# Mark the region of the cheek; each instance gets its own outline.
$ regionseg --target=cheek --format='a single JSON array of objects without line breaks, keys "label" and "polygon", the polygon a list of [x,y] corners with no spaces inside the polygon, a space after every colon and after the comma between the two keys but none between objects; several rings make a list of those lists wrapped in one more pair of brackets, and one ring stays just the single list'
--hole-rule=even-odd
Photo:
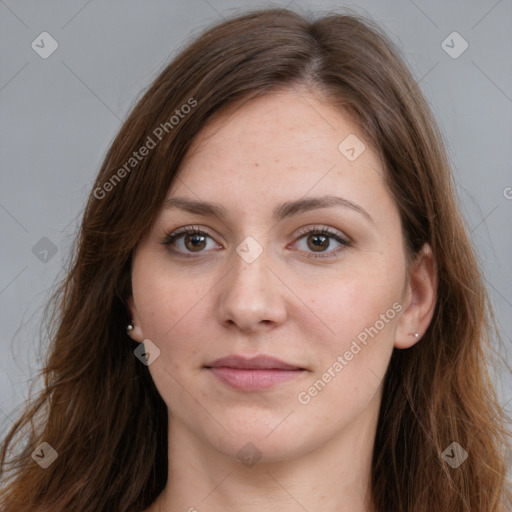
[{"label": "cheek", "polygon": [[326,322],[334,332],[314,338],[316,346],[315,351],[317,355],[314,371],[301,387],[295,399],[307,416],[316,418],[317,423],[332,423],[338,425],[358,416],[376,398],[386,372],[393,349],[397,324],[402,306],[396,299],[399,295],[390,292],[387,288],[365,287],[358,283],[346,283],[342,294],[332,289],[332,299],[336,296],[337,301],[323,297],[323,310]]},{"label": "cheek", "polygon": [[[400,299],[404,283],[403,275],[403,265],[386,265],[383,261],[379,262],[379,258],[373,258],[372,262],[361,261],[361,266],[354,265],[326,279],[302,288],[302,296],[307,297],[311,310],[323,324],[321,340],[335,348],[341,349],[361,332],[377,323],[378,331],[389,332],[391,327],[395,325],[399,307],[393,305]],[[318,320],[314,326],[318,329]]]},{"label": "cheek", "polygon": [[218,279],[212,273],[195,275],[193,269],[179,270],[159,255],[145,250],[135,262],[132,274],[132,287],[140,324],[145,338],[149,339],[157,345],[160,350],[160,356],[150,365],[149,370],[156,386],[164,400],[173,410],[186,409],[194,405],[184,401],[185,390],[192,390],[195,386],[195,380],[200,374],[202,366],[205,362],[205,350],[211,344],[208,339],[214,330],[211,306],[211,293]]},{"label": "cheek", "polygon": [[141,251],[134,263],[132,275],[132,288],[138,316],[145,337],[163,343],[170,338],[176,339],[176,333],[185,326],[193,328],[195,324],[189,320],[196,314],[196,310],[201,309],[201,298],[205,299],[208,290],[212,287],[207,278],[195,279],[189,270],[177,271],[162,255],[156,255],[149,251]]},{"label": "cheek", "polygon": [[206,292],[204,279],[198,282],[189,275],[169,270],[170,266],[161,261],[149,252],[140,253],[140,258],[135,262],[132,274],[132,285],[134,300],[137,307],[137,313],[144,337],[157,345],[160,350],[160,355],[148,368],[155,385],[165,402],[174,410],[186,409],[194,405],[184,399],[187,390],[192,390],[196,370],[192,361],[199,361],[201,357],[201,347],[193,341],[201,339],[200,332],[204,330],[205,322],[200,320],[201,313]]},{"label": "cheek", "polygon": [[[334,278],[326,279],[323,285],[303,289],[303,293],[309,293],[311,309],[322,319],[323,327],[319,322],[315,323],[316,337],[311,329],[306,336],[315,340],[315,351],[318,355],[314,373],[308,383],[300,390],[304,393],[298,403],[306,404],[310,402],[317,414],[321,416],[328,405],[337,404],[346,412],[366,406],[378,390],[387,369],[394,345],[396,328],[403,308],[400,301],[404,280],[405,259],[399,251],[393,256],[375,251],[364,255]],[[303,327],[309,329],[305,320]]]}]

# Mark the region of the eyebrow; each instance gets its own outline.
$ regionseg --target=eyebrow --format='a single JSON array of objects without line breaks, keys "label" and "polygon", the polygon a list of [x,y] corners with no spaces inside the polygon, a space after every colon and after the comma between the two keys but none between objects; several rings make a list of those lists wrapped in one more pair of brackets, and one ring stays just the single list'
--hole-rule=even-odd
[{"label": "eyebrow", "polygon": [[[341,197],[329,195],[307,198],[302,198],[298,200],[284,202],[276,206],[273,211],[273,220],[279,221],[285,218],[312,210],[339,207],[348,208],[360,214],[367,219],[370,223],[375,224],[373,219],[367,211],[357,204]],[[221,204],[180,197],[172,197],[164,201],[164,209],[177,209],[189,213],[207,216],[215,216],[225,220],[227,214],[225,209]]]}]

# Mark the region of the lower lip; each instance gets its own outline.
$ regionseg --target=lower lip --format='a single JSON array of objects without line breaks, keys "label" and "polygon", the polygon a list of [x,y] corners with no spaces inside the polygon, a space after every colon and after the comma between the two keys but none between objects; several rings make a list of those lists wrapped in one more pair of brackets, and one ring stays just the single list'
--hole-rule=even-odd
[{"label": "lower lip", "polygon": [[302,374],[305,370],[257,369],[242,369],[223,367],[208,368],[216,377],[226,384],[236,389],[244,391],[257,391],[267,389],[281,383],[287,382],[296,378]]}]

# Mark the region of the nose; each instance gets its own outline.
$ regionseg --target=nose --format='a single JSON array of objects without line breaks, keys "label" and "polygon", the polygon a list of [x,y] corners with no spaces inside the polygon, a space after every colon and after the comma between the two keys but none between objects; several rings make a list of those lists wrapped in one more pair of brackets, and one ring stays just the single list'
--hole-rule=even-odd
[{"label": "nose", "polygon": [[234,252],[230,262],[231,268],[219,285],[220,292],[217,297],[218,303],[217,310],[220,322],[229,327],[235,325],[244,332],[252,332],[272,328],[282,323],[286,317],[286,287],[275,271],[271,266],[265,249],[255,261],[249,262],[243,259],[238,253]]}]

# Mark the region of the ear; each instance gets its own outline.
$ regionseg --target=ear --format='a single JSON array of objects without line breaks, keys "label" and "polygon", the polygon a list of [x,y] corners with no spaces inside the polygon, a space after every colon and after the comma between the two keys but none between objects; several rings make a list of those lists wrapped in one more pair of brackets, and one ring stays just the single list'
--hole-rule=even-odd
[{"label": "ear", "polygon": [[[433,317],[437,299],[438,275],[436,262],[429,244],[425,244],[419,252],[408,273],[408,277],[402,298],[403,312],[397,328],[394,347],[401,349],[409,348],[419,341],[427,329]],[[417,338],[414,333],[420,334]]]},{"label": "ear", "polygon": [[130,336],[134,341],[141,342],[145,339],[144,338],[136,307],[132,295],[127,299],[127,303],[131,319],[131,323],[133,326],[133,330],[127,332],[128,336]]}]

